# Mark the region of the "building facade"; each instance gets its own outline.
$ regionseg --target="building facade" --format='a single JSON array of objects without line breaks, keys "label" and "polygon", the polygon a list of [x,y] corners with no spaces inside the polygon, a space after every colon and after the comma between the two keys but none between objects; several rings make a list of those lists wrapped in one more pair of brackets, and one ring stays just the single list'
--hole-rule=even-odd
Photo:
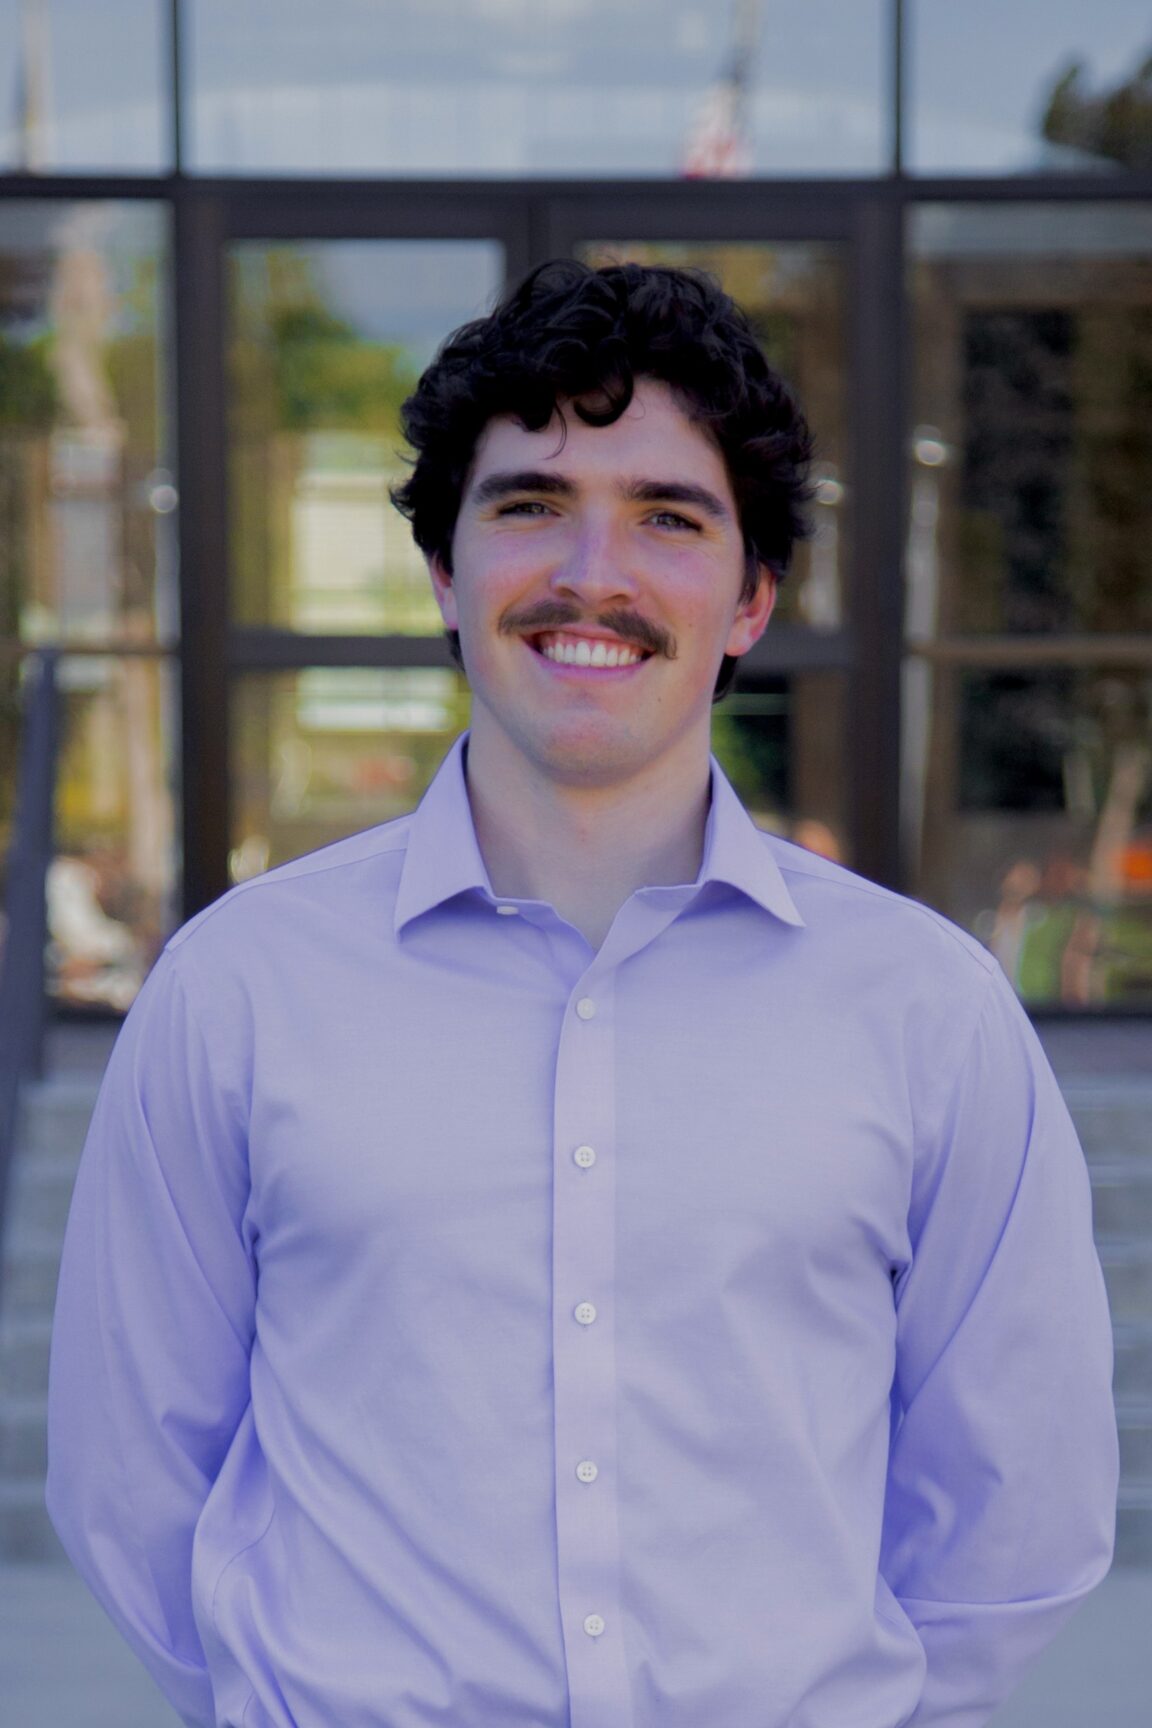
[{"label": "building facade", "polygon": [[987,941],[1032,1009],[1152,1013],[1152,22],[1128,0],[973,0],[961,12],[923,0],[814,0],[802,9],[738,0],[728,9],[675,0],[437,0],[374,8],[353,0],[109,0],[97,10],[60,0],[0,0],[0,87],[15,93],[0,123],[0,857],[10,836],[22,672],[38,646],[58,646],[63,710],[57,857],[50,876],[53,990],[61,1000],[124,1011],[169,930],[238,879],[412,807],[468,713],[468,689],[449,659],[424,569],[386,493],[405,468],[398,406],[439,342],[534,262],[558,254],[685,263],[713,271],[753,316],[770,357],[797,388],[816,433],[814,531],[788,576],[776,616],[714,717],[715,750],[758,821],[931,903]]}]

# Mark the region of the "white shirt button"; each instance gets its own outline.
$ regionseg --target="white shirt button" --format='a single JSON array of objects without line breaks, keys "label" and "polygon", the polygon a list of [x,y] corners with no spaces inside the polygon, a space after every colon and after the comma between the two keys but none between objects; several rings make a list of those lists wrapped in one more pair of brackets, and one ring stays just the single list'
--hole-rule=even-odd
[{"label": "white shirt button", "polygon": [[595,1321],[597,1313],[595,1306],[589,1302],[582,1302],[574,1309],[574,1316],[581,1325],[590,1325]]},{"label": "white shirt button", "polygon": [[573,1154],[574,1160],[581,1168],[590,1168],[596,1161],[596,1151],[590,1146],[585,1144],[576,1148]]},{"label": "white shirt button", "polygon": [[508,916],[518,915],[520,909],[515,906],[505,904],[501,904],[496,907],[497,914]]},{"label": "white shirt button", "polygon": [[602,1616],[595,1614],[589,1614],[584,1619],[583,1626],[586,1633],[592,1637],[598,1637],[604,1632],[606,1624]]},{"label": "white shirt button", "polygon": [[590,1483],[598,1477],[598,1466],[592,1460],[582,1460],[576,1467],[576,1475],[580,1481]]},{"label": "white shirt button", "polygon": [[596,1006],[593,1000],[587,997],[579,1000],[576,1005],[576,1014],[583,1020],[588,1021],[595,1015]]}]

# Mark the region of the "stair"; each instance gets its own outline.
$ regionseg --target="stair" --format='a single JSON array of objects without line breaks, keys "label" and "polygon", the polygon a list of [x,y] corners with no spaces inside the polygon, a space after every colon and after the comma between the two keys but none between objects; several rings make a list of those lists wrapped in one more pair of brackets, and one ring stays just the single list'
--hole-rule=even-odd
[{"label": "stair", "polygon": [[[0,1262],[0,1561],[62,1559],[62,1550],[42,1503],[46,1461],[46,1397],[52,1316],[65,1223],[80,1153],[98,1090],[101,1069],[88,1066],[26,1087],[21,1102],[7,1204],[6,1237]],[[95,1044],[107,1054],[108,1032],[97,1027]]]},{"label": "stair", "polygon": [[[80,1152],[112,1037],[111,1029],[99,1026],[56,1036],[55,1076],[25,1089],[9,1192],[6,1240],[0,1260],[0,1561],[59,1558],[62,1551],[44,1510],[45,1422],[49,1337],[64,1225]],[[1122,1460],[1116,1564],[1152,1567],[1152,1061],[1137,1073],[1071,1072],[1056,1049],[1051,1053],[1087,1158],[1092,1183],[1095,1235],[1109,1295],[1115,1337],[1115,1391]],[[1084,1039],[1109,1040],[1111,1029],[1104,1025],[1085,1030]]]},{"label": "stair", "polygon": [[1082,1078],[1062,1077],[1062,1090],[1074,1120],[1088,1161],[1093,1193],[1094,1233],[1109,1295],[1115,1350],[1114,1390],[1120,1441],[1121,1483],[1118,1506],[1116,1564],[1152,1566],[1152,1070],[1145,1079],[1096,1075]]}]

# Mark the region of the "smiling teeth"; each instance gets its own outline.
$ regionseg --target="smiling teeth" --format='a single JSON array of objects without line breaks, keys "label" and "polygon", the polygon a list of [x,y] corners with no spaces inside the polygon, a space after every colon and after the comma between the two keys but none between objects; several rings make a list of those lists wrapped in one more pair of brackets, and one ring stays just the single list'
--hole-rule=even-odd
[{"label": "smiling teeth", "polygon": [[615,667],[636,664],[642,655],[627,648],[608,647],[604,642],[597,642],[594,646],[583,640],[576,644],[562,644],[546,646],[542,651],[545,657],[560,663],[587,666]]}]

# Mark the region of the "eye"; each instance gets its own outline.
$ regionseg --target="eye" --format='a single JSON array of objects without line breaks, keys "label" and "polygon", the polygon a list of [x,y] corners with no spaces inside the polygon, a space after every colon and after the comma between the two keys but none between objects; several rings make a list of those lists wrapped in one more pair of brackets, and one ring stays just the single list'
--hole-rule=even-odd
[{"label": "eye", "polygon": [[549,506],[538,500],[520,500],[507,503],[500,506],[496,513],[500,517],[515,515],[526,515],[531,516],[539,513],[546,514],[551,513]]},{"label": "eye", "polygon": [[671,510],[660,510],[654,512],[649,516],[648,520],[659,526],[670,526],[678,530],[685,529],[698,533],[700,525],[695,521]]}]

